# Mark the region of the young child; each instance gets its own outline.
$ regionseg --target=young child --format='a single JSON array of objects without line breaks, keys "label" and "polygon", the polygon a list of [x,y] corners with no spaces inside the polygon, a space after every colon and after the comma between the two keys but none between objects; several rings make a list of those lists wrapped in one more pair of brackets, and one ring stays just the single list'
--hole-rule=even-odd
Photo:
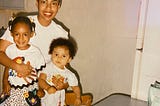
[{"label": "young child", "polygon": [[39,49],[36,47],[30,44],[29,43],[30,39],[34,34],[35,28],[35,24],[32,22],[31,22],[29,18],[19,16],[21,17],[17,17],[9,22],[9,29],[15,43],[12,44],[7,47],[6,51],[6,55],[11,59],[18,64],[30,64],[32,67],[33,72],[31,74],[33,75],[26,77],[22,77],[22,75],[18,73],[14,70],[10,69],[7,67],[5,67],[5,77],[8,78],[8,81],[11,87],[11,91],[10,89],[5,89],[8,87],[4,87],[3,92],[9,92],[8,90],[10,90],[10,95],[9,96],[1,105],[2,106],[40,106],[40,100],[36,94],[38,89],[38,82],[37,73],[45,67],[45,63],[44,58]]},{"label": "young child", "polygon": [[75,55],[76,54],[76,50],[74,46],[71,41],[63,38],[59,38],[54,40],[53,40],[51,44],[50,45],[49,53],[51,56],[51,60],[48,64],[47,62],[46,68],[40,73],[39,79],[39,83],[40,87],[44,89],[46,93],[46,94],[42,99],[42,106],[64,106],[65,102],[65,90],[57,90],[57,83],[52,84],[52,78],[55,77],[60,81],[63,82],[68,82],[69,86],[71,86],[71,87],[76,95],[77,99],[76,97],[75,106],[82,104],[81,103],[81,98],[80,93],[81,93],[80,89],[78,85],[78,81],[74,73],[73,73],[65,67],[71,61]]}]

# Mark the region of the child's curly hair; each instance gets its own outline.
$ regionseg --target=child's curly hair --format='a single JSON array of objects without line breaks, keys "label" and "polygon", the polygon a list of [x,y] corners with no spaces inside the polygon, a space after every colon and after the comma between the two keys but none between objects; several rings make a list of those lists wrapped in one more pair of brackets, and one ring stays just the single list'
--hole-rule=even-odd
[{"label": "child's curly hair", "polygon": [[77,50],[76,46],[75,46],[73,41],[69,39],[61,38],[56,38],[58,39],[53,39],[50,45],[49,50],[49,54],[53,54],[52,53],[54,49],[55,48],[59,46],[64,46],[68,48],[70,57],[73,59],[76,54]]}]

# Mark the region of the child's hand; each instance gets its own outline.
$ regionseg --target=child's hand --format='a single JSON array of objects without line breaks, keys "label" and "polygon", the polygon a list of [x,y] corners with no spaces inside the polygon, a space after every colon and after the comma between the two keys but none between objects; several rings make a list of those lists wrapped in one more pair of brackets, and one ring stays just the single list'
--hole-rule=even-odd
[{"label": "child's hand", "polygon": [[43,89],[39,88],[37,92],[37,96],[40,98],[44,97],[45,95],[45,93]]},{"label": "child's hand", "polygon": [[55,93],[56,91],[55,87],[52,86],[50,87],[46,90],[48,93],[49,94]]},{"label": "child's hand", "polygon": [[64,78],[62,77],[58,79],[54,76],[52,78],[52,82],[55,86],[57,90],[61,90],[65,88],[64,86],[65,86],[64,82]]},{"label": "child's hand", "polygon": [[80,106],[81,104],[81,99],[80,98],[76,98],[74,104],[74,106]]},{"label": "child's hand", "polygon": [[3,93],[10,95],[10,92],[11,88],[9,84],[8,80],[5,80],[3,83]]},{"label": "child's hand", "polygon": [[58,80],[54,75],[52,78],[52,83],[56,86],[57,86]]}]

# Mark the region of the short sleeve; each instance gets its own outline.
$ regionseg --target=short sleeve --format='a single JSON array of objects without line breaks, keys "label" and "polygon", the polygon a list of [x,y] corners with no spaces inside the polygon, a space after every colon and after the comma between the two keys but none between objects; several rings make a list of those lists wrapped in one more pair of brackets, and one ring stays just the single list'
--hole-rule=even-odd
[{"label": "short sleeve", "polygon": [[68,74],[67,81],[70,87],[71,86],[78,86],[78,82],[77,78],[74,73],[71,72]]},{"label": "short sleeve", "polygon": [[38,72],[43,70],[44,67],[45,69],[46,64],[43,56],[40,50],[38,50],[37,55],[36,64],[35,62],[36,66],[37,67],[35,67],[37,71]]},{"label": "short sleeve", "polygon": [[3,35],[0,39],[6,40],[12,42],[10,43],[14,43],[13,38],[11,35],[10,30],[9,32],[9,28],[7,28],[7,29]]}]

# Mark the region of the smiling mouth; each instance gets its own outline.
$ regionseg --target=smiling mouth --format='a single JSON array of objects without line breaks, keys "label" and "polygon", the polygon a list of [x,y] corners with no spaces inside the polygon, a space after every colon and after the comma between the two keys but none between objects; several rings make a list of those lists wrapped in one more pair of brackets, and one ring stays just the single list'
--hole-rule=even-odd
[{"label": "smiling mouth", "polygon": [[47,12],[45,13],[43,14],[48,17],[52,16],[52,13]]}]

